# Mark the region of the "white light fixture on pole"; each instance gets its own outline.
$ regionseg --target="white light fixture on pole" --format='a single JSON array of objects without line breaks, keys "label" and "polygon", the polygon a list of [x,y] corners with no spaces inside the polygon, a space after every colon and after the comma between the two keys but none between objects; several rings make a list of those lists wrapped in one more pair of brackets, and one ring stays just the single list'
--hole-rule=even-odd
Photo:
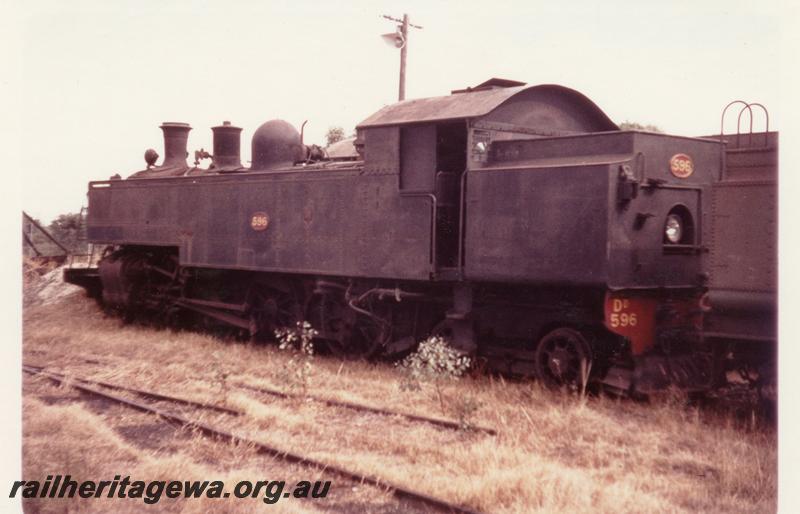
[{"label": "white light fixture on pole", "polygon": [[408,15],[404,14],[402,20],[385,15],[383,15],[383,18],[400,23],[397,27],[396,32],[384,34],[381,36],[386,43],[401,50],[400,61],[399,93],[398,98],[401,101],[405,99],[406,58],[407,54],[408,32],[408,28],[411,27],[422,29],[422,27],[410,24]]}]

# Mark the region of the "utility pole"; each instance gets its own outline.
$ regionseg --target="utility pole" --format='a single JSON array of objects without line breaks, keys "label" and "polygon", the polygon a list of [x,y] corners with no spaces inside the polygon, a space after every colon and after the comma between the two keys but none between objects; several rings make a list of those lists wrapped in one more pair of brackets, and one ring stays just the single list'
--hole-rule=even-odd
[{"label": "utility pole", "polygon": [[398,100],[402,102],[405,98],[406,64],[408,41],[407,35],[408,31],[409,21],[408,15],[404,13],[401,28],[401,33],[404,43],[400,52],[400,64],[399,87],[399,91]]},{"label": "utility pole", "polygon": [[410,24],[408,15],[404,14],[402,20],[383,14],[383,18],[399,23],[396,32],[382,35],[382,36],[387,43],[400,49],[400,68],[398,97],[399,101],[405,100],[406,67],[408,36],[408,31],[409,27],[420,29],[424,28],[417,25]]}]

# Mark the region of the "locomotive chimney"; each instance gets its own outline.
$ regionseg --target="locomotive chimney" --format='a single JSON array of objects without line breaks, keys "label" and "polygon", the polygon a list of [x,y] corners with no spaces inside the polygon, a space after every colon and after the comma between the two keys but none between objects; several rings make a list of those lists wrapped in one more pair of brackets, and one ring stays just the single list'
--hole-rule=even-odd
[{"label": "locomotive chimney", "polygon": [[188,134],[191,129],[189,123],[169,122],[164,122],[160,127],[164,133],[165,156],[162,166],[178,166],[187,167],[186,158],[188,157],[187,148]]},{"label": "locomotive chimney", "polygon": [[230,121],[223,121],[222,125],[218,126],[212,127],[213,137],[213,167],[222,170],[230,170],[237,169],[242,167],[240,159],[240,134],[243,129],[231,125]]}]

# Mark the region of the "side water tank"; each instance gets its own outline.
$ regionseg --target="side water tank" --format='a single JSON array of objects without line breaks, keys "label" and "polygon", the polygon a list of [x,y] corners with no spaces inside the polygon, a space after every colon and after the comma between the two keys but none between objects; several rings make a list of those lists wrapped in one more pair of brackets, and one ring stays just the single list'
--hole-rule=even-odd
[{"label": "side water tank", "polygon": [[255,132],[252,139],[252,170],[269,169],[292,165],[302,157],[300,134],[292,125],[285,121],[275,119],[262,124]]}]

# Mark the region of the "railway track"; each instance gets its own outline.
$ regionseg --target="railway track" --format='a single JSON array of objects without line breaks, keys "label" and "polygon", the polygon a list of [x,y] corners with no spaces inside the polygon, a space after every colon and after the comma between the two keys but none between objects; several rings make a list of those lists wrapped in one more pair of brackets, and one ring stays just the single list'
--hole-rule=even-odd
[{"label": "railway track", "polygon": [[478,514],[478,511],[395,484],[376,476],[362,474],[337,465],[328,463],[293,452],[288,451],[202,421],[191,419],[187,416],[136,400],[124,397],[102,389],[132,393],[140,397],[220,412],[234,416],[241,416],[243,412],[217,405],[185,399],[151,391],[47,371],[44,367],[23,364],[23,372],[33,376],[41,376],[61,385],[67,385],[85,394],[105,399],[138,411],[153,414],[170,422],[189,428],[195,429],[206,435],[228,441],[247,444],[260,453],[279,458],[287,462],[315,468],[352,481],[390,490],[397,499],[422,505],[441,512],[472,514]]},{"label": "railway track", "polygon": [[[275,389],[262,386],[256,386],[245,383],[235,383],[236,386],[248,390],[287,399],[292,398],[305,398],[334,407],[338,407],[361,412],[366,412],[388,416],[398,416],[413,421],[426,423],[445,428],[457,430],[465,428],[462,424],[454,421],[407,413],[363,405],[356,403],[330,399],[308,394],[304,395],[291,394]],[[481,432],[490,435],[497,435],[496,429],[475,425],[471,425],[469,429],[477,432]]]},{"label": "railway track", "polygon": [[[463,424],[455,421],[416,414],[375,407],[352,402],[331,399],[309,394],[302,395],[289,393],[265,386],[258,386],[242,382],[235,382],[235,386],[245,390],[268,395],[284,399],[307,399],[330,406],[348,409],[358,412],[371,413],[386,416],[397,416],[411,421],[425,423],[452,430],[461,430],[465,428]],[[217,411],[234,415],[244,415],[242,411],[223,406],[199,402],[164,395],[156,392],[133,388],[101,381],[83,379],[70,376],[70,378],[111,388],[130,392],[157,400],[165,400]],[[469,425],[468,430],[494,436],[497,435],[497,431],[493,428],[476,425]],[[25,365],[29,368],[43,370],[43,366]]]},{"label": "railway track", "polygon": [[64,379],[93,385],[97,385],[111,389],[129,392],[148,398],[182,404],[238,416],[245,413],[241,411],[223,406],[176,397],[142,389],[129,387],[102,381],[87,379],[70,375],[69,376],[57,373],[46,371],[44,367],[28,365],[23,365],[23,370],[27,372],[35,371],[44,376],[52,375]]}]

